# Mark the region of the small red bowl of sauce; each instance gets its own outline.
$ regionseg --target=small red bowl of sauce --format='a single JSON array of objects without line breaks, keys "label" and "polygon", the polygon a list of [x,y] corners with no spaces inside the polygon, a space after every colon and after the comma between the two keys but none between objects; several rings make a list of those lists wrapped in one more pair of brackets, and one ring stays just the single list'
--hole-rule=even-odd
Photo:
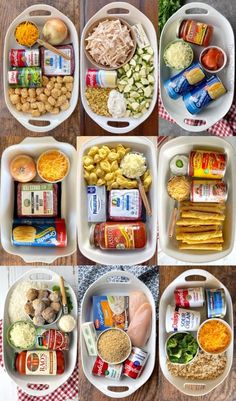
[{"label": "small red bowl of sauce", "polygon": [[204,69],[208,72],[212,73],[216,73],[222,70],[225,66],[227,61],[227,57],[225,52],[224,51],[224,50],[217,46],[210,46],[203,49],[203,50],[200,55],[199,59],[200,63]]}]

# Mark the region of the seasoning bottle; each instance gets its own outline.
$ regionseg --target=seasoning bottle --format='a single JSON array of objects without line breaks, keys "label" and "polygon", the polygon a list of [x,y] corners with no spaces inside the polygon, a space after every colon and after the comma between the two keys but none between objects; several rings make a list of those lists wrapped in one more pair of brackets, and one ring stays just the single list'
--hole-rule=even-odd
[{"label": "seasoning bottle", "polygon": [[181,21],[180,22],[177,29],[177,36],[187,42],[189,42],[198,45],[207,47],[209,44],[212,38],[213,34],[213,27],[210,25],[200,22],[193,20],[187,20],[185,19]]},{"label": "seasoning bottle", "polygon": [[64,355],[62,351],[55,351],[51,350],[51,351],[46,350],[44,351],[33,350],[31,351],[23,351],[19,353],[16,353],[15,362],[15,370],[22,375],[59,375],[64,373],[65,369],[65,362]]},{"label": "seasoning bottle", "polygon": [[102,249],[116,249],[120,250],[129,249],[136,249],[143,248],[146,244],[147,239],[146,232],[146,227],[143,222],[123,223],[106,222],[106,223],[95,224],[91,226],[90,233],[90,244],[96,247],[100,247]]}]

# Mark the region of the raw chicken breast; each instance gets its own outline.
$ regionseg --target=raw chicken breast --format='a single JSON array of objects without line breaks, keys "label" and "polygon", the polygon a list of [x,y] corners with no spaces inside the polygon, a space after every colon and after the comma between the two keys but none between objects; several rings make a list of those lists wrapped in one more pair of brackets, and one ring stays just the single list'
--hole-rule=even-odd
[{"label": "raw chicken breast", "polygon": [[146,296],[143,292],[139,291],[134,291],[129,294],[129,322],[131,322],[136,312],[139,308],[139,307],[145,303],[148,303],[148,300]]},{"label": "raw chicken breast", "polygon": [[140,348],[144,347],[149,338],[151,333],[152,323],[152,309],[150,304],[149,303],[145,303],[139,307],[134,316],[129,326],[127,333],[129,336],[131,340],[133,346],[136,346]]}]

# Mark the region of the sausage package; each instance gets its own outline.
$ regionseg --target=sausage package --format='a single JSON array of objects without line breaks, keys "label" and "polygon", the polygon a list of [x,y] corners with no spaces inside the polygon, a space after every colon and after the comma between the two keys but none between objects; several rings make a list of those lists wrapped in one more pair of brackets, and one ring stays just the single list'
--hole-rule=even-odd
[{"label": "sausage package", "polygon": [[103,331],[112,327],[119,328],[123,330],[128,330],[128,316],[129,296],[123,296],[103,295],[101,296],[93,296],[93,317],[95,328],[99,331]]},{"label": "sausage package", "polygon": [[54,217],[58,216],[58,184],[35,182],[28,183],[17,183],[17,215],[20,217]]}]

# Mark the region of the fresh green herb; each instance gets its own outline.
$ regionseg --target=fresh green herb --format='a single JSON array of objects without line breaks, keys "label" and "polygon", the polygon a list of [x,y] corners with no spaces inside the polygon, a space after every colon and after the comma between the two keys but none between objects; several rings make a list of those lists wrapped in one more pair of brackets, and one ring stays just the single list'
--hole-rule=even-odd
[{"label": "fresh green herb", "polygon": [[185,364],[191,361],[195,356],[198,350],[198,344],[194,337],[191,334],[187,333],[177,333],[171,337],[170,338],[167,342],[167,352],[170,362],[174,363]]},{"label": "fresh green herb", "polygon": [[[69,291],[69,288],[65,286],[66,296],[67,300],[68,312],[69,314],[73,309],[73,305]],[[55,284],[52,288],[52,290],[56,292],[60,292],[60,287],[56,285]]]},{"label": "fresh green herb", "polygon": [[164,26],[167,21],[171,16],[173,14],[183,5],[183,0],[159,0],[159,15],[158,19],[159,29],[160,34]]}]

